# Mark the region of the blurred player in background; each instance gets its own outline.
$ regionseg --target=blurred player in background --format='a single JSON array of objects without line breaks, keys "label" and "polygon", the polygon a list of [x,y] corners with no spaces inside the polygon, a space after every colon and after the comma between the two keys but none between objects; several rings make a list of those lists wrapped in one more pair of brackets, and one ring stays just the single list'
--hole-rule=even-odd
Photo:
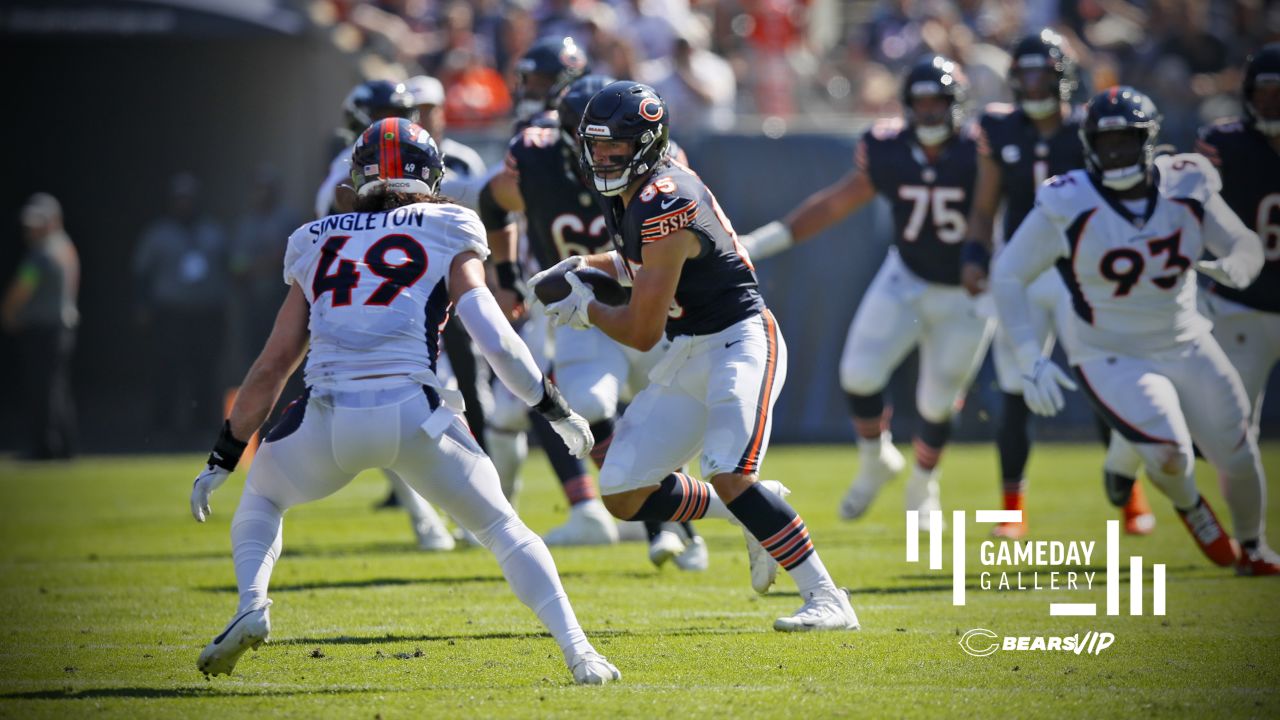
[{"label": "blurred player in background", "polygon": [[[1220,178],[1202,155],[1153,156],[1160,119],[1153,101],[1130,87],[1113,87],[1090,100],[1081,130],[1088,170],[1069,171],[1040,187],[1034,206],[995,263],[992,284],[1000,318],[1015,346],[1027,404],[1037,414],[1053,415],[1063,407],[1062,389],[1076,386],[1043,352],[1030,317],[1027,286],[1055,263],[1073,299],[1072,342],[1066,347],[1077,379],[1100,414],[1132,443],[1142,457],[1149,477],[1171,500],[1199,547],[1211,561],[1246,575],[1280,574],[1280,560],[1266,545],[1264,533],[1265,479],[1241,379],[1211,333],[1211,323],[1197,311],[1197,287],[1192,268],[1228,286],[1247,287],[1263,266],[1262,245],[1219,196]],[[1193,440],[1219,473],[1239,543],[1228,535],[1195,485]],[[1205,248],[1220,259],[1195,262]]]},{"label": "blurred player in background", "polygon": [[916,345],[921,349],[916,404],[922,422],[914,440],[915,464],[905,491],[906,509],[922,511],[921,530],[929,528],[929,511],[940,509],[937,465],[950,434],[952,416],[973,379],[990,340],[993,322],[960,286],[960,244],[966,236],[966,216],[970,209],[976,165],[975,140],[962,129],[966,85],[955,62],[935,55],[917,62],[903,79],[902,96],[905,117],[878,121],[857,146],[854,169],[838,182],[810,196],[781,222],[769,223],[743,240],[752,258],[764,258],[810,238],[882,195],[892,204],[895,229],[894,245],[861,302],[850,326],[840,364],[840,379],[851,409],[860,454],[859,470],[840,506],[841,517],[852,520],[863,516],[882,486],[904,468],[905,460],[892,444],[883,392],[893,371]]},{"label": "blurred player in background", "polygon": [[[601,208],[582,175],[577,129],[587,104],[594,94],[615,80],[602,75],[586,75],[575,80],[563,93],[557,106],[558,128],[530,126],[517,135],[509,146],[505,170],[492,178],[485,189],[488,210],[482,211],[496,265],[506,265],[517,260],[517,227],[508,213],[523,212],[530,251],[540,266],[548,268],[571,256],[606,252],[612,245]],[[595,329],[558,328],[554,329],[554,374],[567,399],[591,424],[597,443],[591,459],[602,466],[616,425],[620,403],[648,383],[648,374],[665,350],[664,343],[645,353],[620,344]],[[651,558],[658,566],[673,558],[681,569],[705,570],[708,557],[705,543],[687,522],[683,526],[689,544],[656,522],[647,525]],[[603,538],[615,522],[598,498],[589,496],[573,504],[569,521],[545,536],[549,544],[577,544],[594,536]]]},{"label": "blurred player in background", "polygon": [[[967,240],[962,247],[962,281],[972,296],[985,293],[996,213],[1003,201],[1002,240],[1006,242],[1034,205],[1036,190],[1046,179],[1084,166],[1084,156],[1079,134],[1080,113],[1069,102],[1078,85],[1075,66],[1061,37],[1047,28],[1022,38],[1013,46],[1009,83],[1017,106],[994,104],[979,118],[978,169]],[[1023,399],[1021,379],[1012,344],[999,326],[993,342],[993,353],[1003,404],[997,436],[1004,510],[1024,510],[1025,470],[1030,451],[1029,411]],[[1108,453],[1106,487],[1123,489],[1126,532],[1145,535],[1154,529],[1155,519],[1135,477],[1142,461],[1117,433],[1114,441],[1122,446]],[[1055,336],[1066,345],[1071,340],[1063,335],[1069,325],[1070,299],[1057,271],[1048,270],[1030,286],[1029,295],[1034,302],[1029,310],[1042,344]],[[1020,540],[1028,531],[1025,511],[1021,523],[1001,523],[992,530],[994,536]],[[1104,425],[1104,437],[1111,438],[1112,432]]]},{"label": "blurred player in background", "polygon": [[191,499],[192,514],[202,523],[209,514],[209,496],[234,469],[248,438],[263,423],[293,369],[306,357],[307,391],[295,402],[258,451],[232,524],[233,555],[240,598],[236,615],[200,655],[197,668],[208,674],[230,673],[244,651],[267,641],[270,631],[268,583],[281,547],[283,513],[291,507],[331,495],[366,468],[391,467],[462,522],[496,557],[513,591],[539,618],[558,643],[576,682],[598,684],[619,679],[620,673],[590,645],[575,617],[545,544],[526,527],[503,496],[495,470],[457,412],[457,396],[438,378],[439,332],[453,307],[498,374],[526,403],[547,417],[579,454],[587,454],[593,442],[586,421],[572,412],[510,327],[486,285],[483,261],[488,252],[481,223],[473,212],[443,200],[436,192],[445,169],[441,155],[425,129],[405,119],[386,119],[373,124],[356,141],[352,159],[355,212],[303,225],[290,236],[283,276],[292,287],[265,348],[249,372],[203,472],[196,478]]},{"label": "blurred player in background", "polygon": [[[694,173],[668,156],[668,108],[650,86],[622,80],[605,87],[590,100],[579,127],[584,169],[605,206],[606,229],[621,247],[608,253],[570,256],[541,275],[590,265],[633,287],[628,305],[604,306],[572,272],[565,273],[571,294],[546,308],[554,326],[595,327],[618,342],[645,352],[659,344],[665,336],[672,344],[618,424],[599,478],[605,504],[616,518],[646,521],[685,521],[710,516],[734,521],[745,529],[753,589],[764,594],[773,583],[779,566],[788,570],[805,602],[797,613],[774,621],[778,631],[847,630],[860,626],[844,590],[836,587],[817,553],[804,522],[784,498],[789,491],[776,481],[757,481],[768,445],[773,407],[787,375],[787,351],[776,322],[759,293],[754,269],[711,191]],[[690,462],[701,447],[701,467],[710,483],[673,470]]]},{"label": "blurred player in background", "polygon": [[1258,433],[1266,382],[1280,357],[1280,42],[1263,46],[1248,59],[1243,88],[1244,117],[1228,119],[1203,128],[1196,146],[1218,169],[1222,176],[1222,197],[1245,224],[1259,235],[1263,245],[1265,263],[1259,277],[1247,287],[1239,290],[1217,282],[1207,282],[1208,291],[1201,294],[1202,308],[1214,323],[1214,335],[1240,374],[1251,408],[1251,427]]}]

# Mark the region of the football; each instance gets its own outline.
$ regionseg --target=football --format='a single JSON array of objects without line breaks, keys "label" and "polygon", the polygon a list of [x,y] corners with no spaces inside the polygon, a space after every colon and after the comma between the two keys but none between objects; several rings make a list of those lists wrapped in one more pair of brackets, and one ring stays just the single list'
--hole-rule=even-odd
[{"label": "football", "polygon": [[[626,304],[629,298],[629,293],[620,283],[607,273],[599,269],[583,266],[573,271],[593,292],[597,300],[607,305],[618,306]],[[546,305],[560,301],[570,294],[570,286],[563,272],[556,272],[548,275],[532,288],[539,301]]]}]

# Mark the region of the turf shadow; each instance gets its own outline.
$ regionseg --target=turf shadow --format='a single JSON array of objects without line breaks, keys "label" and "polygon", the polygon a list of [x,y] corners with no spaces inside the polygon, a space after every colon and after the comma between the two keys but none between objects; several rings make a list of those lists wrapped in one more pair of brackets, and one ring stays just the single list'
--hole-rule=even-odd
[{"label": "turf shadow", "polygon": [[[446,576],[419,578],[374,578],[354,580],[339,580],[273,584],[270,589],[272,593],[292,592],[316,590],[358,589],[363,588],[394,587],[420,585],[454,585],[496,583],[506,583],[505,578],[500,574],[477,576]],[[235,585],[217,585],[197,588],[200,590],[213,593],[239,593]],[[571,578],[580,577],[582,573],[571,573],[560,573],[560,578]]]},{"label": "turf shadow", "polygon": [[[280,696],[332,694],[333,689],[307,690],[263,689],[259,688],[239,690],[210,685],[205,687],[154,688],[150,687],[114,687],[75,689],[71,688],[29,691],[10,693],[0,693],[0,700],[86,700],[116,698],[137,699],[193,698]],[[372,689],[368,692],[382,692]]]}]

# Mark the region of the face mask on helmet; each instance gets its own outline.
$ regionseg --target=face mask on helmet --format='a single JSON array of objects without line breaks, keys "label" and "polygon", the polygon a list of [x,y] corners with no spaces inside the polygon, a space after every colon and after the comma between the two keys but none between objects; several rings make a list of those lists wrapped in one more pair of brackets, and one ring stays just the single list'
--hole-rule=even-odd
[{"label": "face mask on helmet", "polygon": [[1146,179],[1151,160],[1151,149],[1148,145],[1148,132],[1144,129],[1127,128],[1123,129],[1096,131],[1090,135],[1088,150],[1100,181],[1108,188],[1121,191],[1130,189]]},{"label": "face mask on helmet", "polygon": [[582,161],[591,176],[596,190],[604,196],[615,196],[625,190],[634,178],[642,176],[651,169],[651,165],[641,160],[658,140],[657,134],[652,131],[647,131],[635,140],[584,137],[582,143]]},{"label": "face mask on helmet", "polygon": [[1247,100],[1248,108],[1254,119],[1253,123],[1259,132],[1270,137],[1280,136],[1280,74],[1259,74],[1256,80],[1252,94]]},{"label": "face mask on helmet", "polygon": [[[916,93],[914,87],[910,110],[910,120],[914,128],[915,135],[921,144],[928,146],[941,144],[951,137],[954,131],[950,99],[944,95],[925,92]],[[921,88],[922,91],[937,90],[936,86],[930,85],[926,88]]]},{"label": "face mask on helmet", "polygon": [[1038,54],[1018,59],[1018,64],[1011,75],[1011,85],[1018,96],[1020,108],[1033,119],[1043,119],[1059,112],[1060,102],[1057,77],[1048,67],[1048,59]]}]

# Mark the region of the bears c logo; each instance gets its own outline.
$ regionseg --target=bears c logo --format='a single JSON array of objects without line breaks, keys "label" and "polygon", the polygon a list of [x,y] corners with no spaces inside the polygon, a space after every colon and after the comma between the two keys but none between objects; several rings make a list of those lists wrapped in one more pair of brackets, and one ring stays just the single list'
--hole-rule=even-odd
[{"label": "bears c logo", "polygon": [[647,120],[652,121],[656,121],[662,118],[664,113],[664,108],[661,102],[652,98],[646,98],[641,101],[638,111],[640,115]]}]

